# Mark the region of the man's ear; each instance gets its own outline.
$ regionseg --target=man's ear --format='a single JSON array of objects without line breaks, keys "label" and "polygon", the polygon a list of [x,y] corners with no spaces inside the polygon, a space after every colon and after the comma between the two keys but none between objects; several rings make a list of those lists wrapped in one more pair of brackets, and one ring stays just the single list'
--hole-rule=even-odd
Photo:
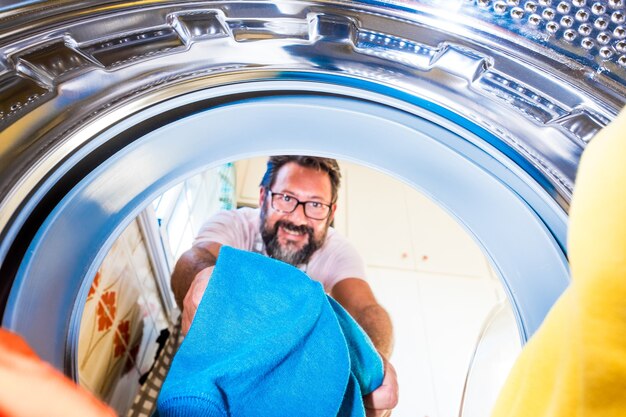
[{"label": "man's ear", "polygon": [[259,189],[259,207],[262,207],[264,201],[266,197],[266,190],[264,186],[260,186]]}]

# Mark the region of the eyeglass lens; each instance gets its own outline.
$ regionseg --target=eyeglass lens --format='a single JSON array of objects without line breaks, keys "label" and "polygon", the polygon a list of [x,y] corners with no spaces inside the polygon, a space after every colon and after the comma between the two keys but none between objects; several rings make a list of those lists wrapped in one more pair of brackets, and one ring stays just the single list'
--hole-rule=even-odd
[{"label": "eyeglass lens", "polygon": [[330,208],[329,206],[320,202],[311,201],[301,202],[294,197],[284,194],[276,193],[272,193],[272,207],[276,210],[287,213],[293,212],[299,204],[303,204],[305,214],[307,217],[318,220],[323,220],[328,216]]}]

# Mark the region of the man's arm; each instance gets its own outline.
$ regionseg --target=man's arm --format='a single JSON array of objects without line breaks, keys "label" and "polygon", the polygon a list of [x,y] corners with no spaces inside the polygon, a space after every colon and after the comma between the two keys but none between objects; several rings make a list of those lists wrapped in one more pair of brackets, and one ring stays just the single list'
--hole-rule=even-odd
[{"label": "man's arm", "polygon": [[337,283],[331,290],[331,296],[343,306],[364,330],[368,334],[374,345],[381,355],[387,358],[391,355],[393,348],[393,328],[389,316],[383,307],[378,304],[368,283],[362,279],[356,278],[347,278]]},{"label": "man's arm", "polygon": [[184,303],[185,297],[199,272],[216,264],[218,254],[222,244],[210,242],[197,244],[187,251],[182,254],[175,266],[171,279],[171,287],[177,304],[181,310],[184,310]]},{"label": "man's arm", "polygon": [[381,386],[370,394],[364,397],[367,417],[379,417],[388,416],[391,410],[398,404],[398,388],[397,377],[394,367],[387,361],[393,350],[393,327],[388,314],[384,308],[378,304],[368,283],[360,278],[348,278],[336,283],[331,292],[331,296],[340,303],[359,324],[369,336],[382,358],[384,366],[384,378]]}]

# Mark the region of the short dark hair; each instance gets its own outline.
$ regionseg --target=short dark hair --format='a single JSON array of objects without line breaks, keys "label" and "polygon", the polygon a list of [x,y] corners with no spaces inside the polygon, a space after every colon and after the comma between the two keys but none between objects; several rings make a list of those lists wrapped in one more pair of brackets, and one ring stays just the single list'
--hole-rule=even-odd
[{"label": "short dark hair", "polygon": [[271,188],[275,182],[276,176],[281,167],[290,162],[294,162],[303,167],[310,168],[320,171],[326,172],[329,176],[331,184],[331,189],[332,203],[336,202],[339,187],[341,178],[341,174],[339,166],[336,159],[311,156],[291,155],[278,155],[269,157],[267,164],[267,168],[260,185],[267,189]]}]

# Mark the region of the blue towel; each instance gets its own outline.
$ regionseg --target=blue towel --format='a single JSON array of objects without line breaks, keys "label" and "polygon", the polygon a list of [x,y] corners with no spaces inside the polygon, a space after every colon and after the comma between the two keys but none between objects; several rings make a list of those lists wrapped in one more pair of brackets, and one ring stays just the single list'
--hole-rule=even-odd
[{"label": "blue towel", "polygon": [[375,390],[383,380],[383,364],[369,338],[343,308],[324,293],[322,286],[294,267],[258,254],[222,247],[217,264],[190,329],[174,359],[157,401],[157,417],[220,416],[270,416],[275,417],[310,416],[323,417],[346,416],[354,417],[366,415],[361,396]]}]

